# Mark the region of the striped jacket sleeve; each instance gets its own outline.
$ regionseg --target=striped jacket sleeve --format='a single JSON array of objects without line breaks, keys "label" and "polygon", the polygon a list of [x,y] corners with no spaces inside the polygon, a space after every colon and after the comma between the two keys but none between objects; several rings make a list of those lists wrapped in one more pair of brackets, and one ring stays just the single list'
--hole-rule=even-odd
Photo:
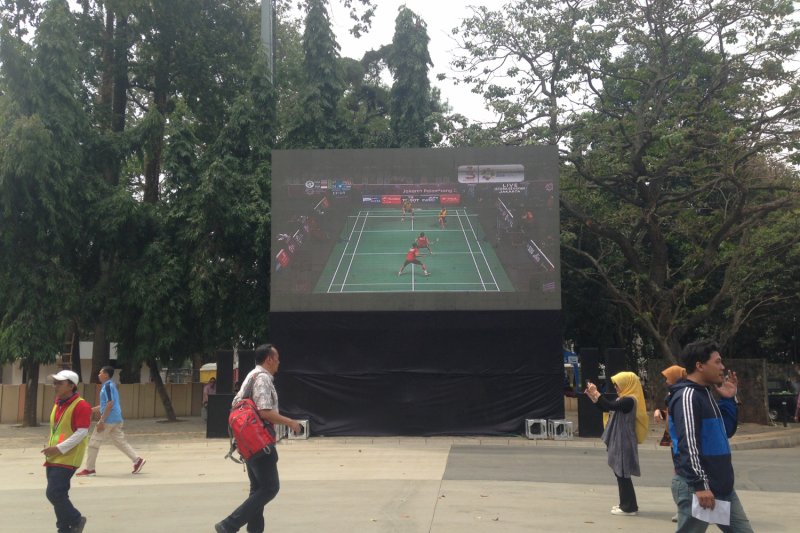
[{"label": "striped jacket sleeve", "polygon": [[727,437],[730,438],[735,434],[738,422],[738,409],[734,400],[730,398],[721,398],[718,402],[718,406],[720,410],[723,420]]},{"label": "striped jacket sleeve", "polygon": [[685,478],[688,484],[695,490],[710,490],[708,476],[701,462],[701,449],[703,425],[703,417],[701,399],[697,390],[687,386],[675,401],[671,403],[672,409],[669,413],[672,417],[677,439],[674,442],[679,449],[673,451],[673,455],[676,456],[676,471],[680,476]]}]

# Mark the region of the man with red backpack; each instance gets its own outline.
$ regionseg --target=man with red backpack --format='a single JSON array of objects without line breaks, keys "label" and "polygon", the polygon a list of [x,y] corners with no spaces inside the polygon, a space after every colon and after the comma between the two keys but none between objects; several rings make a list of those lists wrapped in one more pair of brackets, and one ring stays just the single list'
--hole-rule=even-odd
[{"label": "man with red backpack", "polygon": [[[246,467],[250,483],[249,497],[226,518],[215,525],[215,532],[220,533],[231,533],[237,531],[246,524],[249,532],[264,532],[264,507],[277,495],[280,486],[277,466],[278,456],[274,444],[266,453],[255,455],[246,461]],[[244,398],[251,398],[257,407],[259,415],[266,424],[284,424],[297,433],[301,431],[301,423],[281,415],[278,408],[278,397],[273,382],[273,376],[277,373],[280,362],[278,350],[270,344],[265,344],[255,348],[255,368],[245,377],[239,392],[234,399],[232,405],[236,405]]]}]

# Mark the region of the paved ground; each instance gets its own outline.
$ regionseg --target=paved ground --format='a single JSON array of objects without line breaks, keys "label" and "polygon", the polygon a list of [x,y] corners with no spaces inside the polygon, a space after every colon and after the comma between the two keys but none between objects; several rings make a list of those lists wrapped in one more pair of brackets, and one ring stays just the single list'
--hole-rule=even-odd
[{"label": "paved ground", "polygon": [[[674,532],[670,517],[674,511],[668,486],[672,467],[666,450],[656,445],[659,429],[654,429],[650,438],[640,449],[643,477],[634,479],[641,511],[638,517],[615,517],[608,510],[616,502],[616,483],[606,464],[605,451],[598,439],[575,439],[571,441],[533,441],[521,437],[429,438],[312,438],[306,441],[284,441],[279,446],[282,489],[276,500],[266,508],[268,531],[341,533],[370,532],[430,533],[564,531]],[[72,499],[89,520],[85,532],[213,532],[213,525],[246,497],[246,476],[241,467],[223,459],[228,444],[225,440],[207,440],[201,420],[194,418],[172,425],[151,420],[134,420],[126,423],[130,441],[148,461],[141,475],[131,475],[128,459],[109,444],[100,449],[97,477],[73,479]],[[795,424],[786,429],[743,425],[733,440],[738,492],[757,532],[794,532],[800,523],[800,448],[783,446],[800,444],[800,428]],[[53,532],[54,517],[44,495],[45,480],[39,450],[46,437],[48,428],[21,428],[0,424],[0,532]]]}]

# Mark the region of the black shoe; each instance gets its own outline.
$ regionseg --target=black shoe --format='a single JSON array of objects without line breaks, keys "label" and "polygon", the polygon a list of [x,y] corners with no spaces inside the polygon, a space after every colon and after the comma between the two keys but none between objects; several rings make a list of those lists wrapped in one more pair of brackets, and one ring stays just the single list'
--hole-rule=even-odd
[{"label": "black shoe", "polygon": [[220,523],[215,524],[215,532],[218,533],[228,533],[228,530],[224,527],[222,522],[218,522]]},{"label": "black shoe", "polygon": [[81,516],[76,524],[71,527],[70,531],[73,533],[82,533],[85,526],[87,522],[87,518],[85,516]]}]

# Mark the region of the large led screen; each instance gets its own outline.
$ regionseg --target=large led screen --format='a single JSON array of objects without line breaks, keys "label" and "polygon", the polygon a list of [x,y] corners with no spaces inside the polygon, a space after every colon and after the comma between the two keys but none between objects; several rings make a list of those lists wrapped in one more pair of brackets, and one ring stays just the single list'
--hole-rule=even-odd
[{"label": "large led screen", "polygon": [[285,150],[273,151],[271,311],[436,310],[560,310],[558,153],[554,147],[491,147],[487,148],[343,150]]}]

